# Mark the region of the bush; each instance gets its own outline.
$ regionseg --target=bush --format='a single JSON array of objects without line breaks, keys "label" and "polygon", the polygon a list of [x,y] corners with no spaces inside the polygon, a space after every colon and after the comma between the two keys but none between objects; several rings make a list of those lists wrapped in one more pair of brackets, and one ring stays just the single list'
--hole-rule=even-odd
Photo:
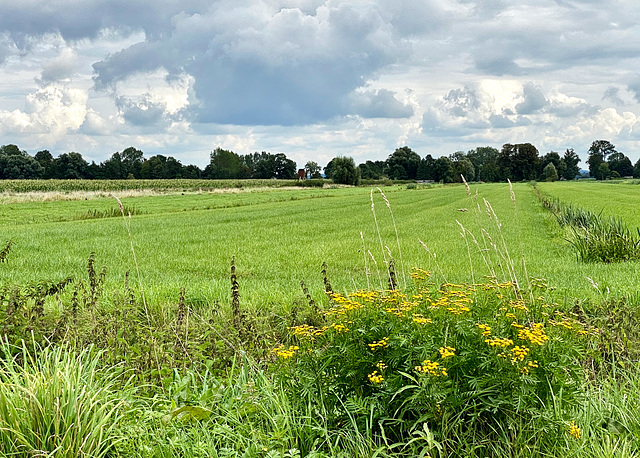
[{"label": "bush", "polygon": [[[319,327],[302,325],[291,328],[290,340],[273,350],[280,360],[278,371],[293,396],[320,404],[319,409],[333,414],[326,419],[331,429],[352,421],[372,427],[389,440],[409,444],[416,431],[429,430],[442,449],[455,454],[461,437],[479,445],[513,431],[522,432],[523,423],[544,418],[545,431],[530,431],[534,437],[542,436],[552,442],[567,431],[571,412],[583,393],[583,372],[579,362],[586,348],[585,337],[596,331],[587,325],[557,310],[542,298],[525,299],[511,282],[501,284],[493,282],[473,286],[445,284],[438,288],[428,282],[428,272],[416,269],[413,274],[417,290],[412,296],[396,291],[360,291],[347,295],[331,294],[332,308],[324,312],[325,324]],[[534,287],[543,289],[547,286],[539,281]]]}]

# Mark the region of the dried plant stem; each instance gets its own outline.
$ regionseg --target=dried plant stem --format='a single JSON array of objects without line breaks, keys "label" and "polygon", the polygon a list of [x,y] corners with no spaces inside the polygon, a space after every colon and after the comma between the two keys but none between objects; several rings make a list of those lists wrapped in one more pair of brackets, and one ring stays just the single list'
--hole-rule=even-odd
[{"label": "dried plant stem", "polygon": [[382,196],[386,204],[392,219],[392,222],[394,227],[397,245],[399,258],[400,258],[400,264],[402,272],[404,290],[407,286],[405,271],[400,243],[397,227],[392,209],[391,208],[389,201],[383,191],[379,188],[377,188]]},{"label": "dried plant stem", "polygon": [[365,271],[365,275],[367,283],[367,289],[370,290],[370,281],[369,279],[370,273],[367,262],[366,250],[365,245],[363,233],[364,232],[360,231],[360,235],[362,243],[362,247],[361,250],[363,254],[363,258]]},{"label": "dried plant stem", "polygon": [[372,188],[370,194],[371,204],[371,208],[379,240],[383,257],[384,263],[387,269],[387,277],[389,273],[388,270],[388,262],[385,251],[384,246],[381,235],[377,219],[373,197],[373,190]]}]

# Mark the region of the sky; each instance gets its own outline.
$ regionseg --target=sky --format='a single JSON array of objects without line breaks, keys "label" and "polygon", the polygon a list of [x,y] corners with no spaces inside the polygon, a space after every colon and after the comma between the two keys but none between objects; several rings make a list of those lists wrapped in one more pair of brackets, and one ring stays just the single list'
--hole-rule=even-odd
[{"label": "sky", "polygon": [[324,166],[336,155],[351,156],[358,163],[386,159],[396,148],[407,145],[420,155],[437,157],[482,146],[500,147],[506,143],[533,143],[541,154],[573,148],[585,162],[590,143],[600,138],[611,142],[635,163],[640,157],[640,8],[635,0],[242,0],[0,0],[0,145],[14,143],[31,154],[46,148],[55,156],[73,150],[98,163],[132,145],[149,157],[156,154],[171,155],[185,164],[207,165],[211,151],[218,146],[242,154],[264,151],[285,154],[302,168],[308,160]]}]

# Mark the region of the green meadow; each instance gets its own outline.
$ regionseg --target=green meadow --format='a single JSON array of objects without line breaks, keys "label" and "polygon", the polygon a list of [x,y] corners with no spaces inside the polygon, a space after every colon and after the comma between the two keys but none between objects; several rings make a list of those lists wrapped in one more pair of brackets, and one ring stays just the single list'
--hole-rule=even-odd
[{"label": "green meadow", "polygon": [[[378,187],[300,187],[245,182],[237,189],[192,182],[141,183],[134,181],[112,183],[14,182],[0,194],[0,244],[11,243],[0,267],[2,354],[0,370],[0,456],[196,456],[442,456],[638,456],[640,450],[637,361],[640,271],[638,261],[581,262],[556,217],[542,205],[539,195],[622,220],[634,233],[640,221],[640,189],[637,185],[582,182],[448,185],[397,184]],[[87,398],[68,394],[84,386]]]},{"label": "green meadow", "polygon": [[[124,218],[115,197],[119,195],[62,195],[73,200],[21,201],[12,196],[0,197],[0,226],[4,239],[15,242],[7,264],[0,272],[4,284],[57,280],[83,274],[89,254],[95,252],[97,265],[107,267],[107,289],[122,288],[127,272],[135,273],[134,252],[143,286],[151,303],[174,303],[181,288],[185,288],[190,301],[229,304],[229,264],[235,256],[243,302],[250,307],[267,308],[291,305],[302,293],[297,286],[304,280],[314,296],[323,301],[321,265],[325,261],[335,287],[343,290],[379,286],[386,259],[391,255],[404,282],[413,266],[430,270],[443,281],[473,281],[491,273],[481,254],[484,249],[483,229],[497,236],[495,242],[507,250],[519,278],[544,278],[568,300],[591,298],[594,293],[589,277],[618,297],[635,291],[633,280],[639,277],[635,263],[603,265],[579,263],[552,216],[541,207],[530,184],[514,184],[515,205],[507,184],[472,185],[470,198],[462,185],[409,189],[405,186],[374,188],[300,189],[251,188],[226,192],[168,192],[160,194],[126,196],[123,191]],[[630,225],[640,220],[640,208],[634,185],[610,185],[595,183],[539,183],[542,192],[596,211],[620,215]],[[492,206],[501,228],[488,218],[484,199]],[[493,268],[497,275],[508,276],[496,258]]]}]

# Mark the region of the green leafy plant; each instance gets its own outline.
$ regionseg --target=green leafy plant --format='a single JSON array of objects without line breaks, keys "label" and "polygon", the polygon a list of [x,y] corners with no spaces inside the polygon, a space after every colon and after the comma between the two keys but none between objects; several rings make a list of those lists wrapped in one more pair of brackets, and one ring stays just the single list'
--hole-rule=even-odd
[{"label": "green leafy plant", "polygon": [[[545,416],[554,427],[548,434],[562,434],[570,412],[580,401],[583,391],[583,372],[580,362],[586,351],[588,339],[596,330],[580,320],[559,310],[540,296],[524,296],[510,283],[491,282],[475,285],[444,284],[439,287],[429,283],[427,272],[417,269],[412,274],[417,287],[411,295],[396,290],[382,291],[359,291],[346,295],[330,293],[333,307],[325,312],[326,324],[320,327],[301,325],[290,328],[290,340],[273,349],[278,372],[294,395],[315,401],[330,414],[328,421],[335,428],[348,423],[352,417],[358,422],[372,424],[372,429],[389,440],[411,443],[412,434],[426,424],[437,442],[451,453],[455,449],[452,431],[477,443],[498,437],[498,431],[508,431],[509,424],[522,423],[522,419]],[[536,281],[531,292],[547,289],[543,281]],[[556,405],[555,413],[549,414],[548,405]]]}]

